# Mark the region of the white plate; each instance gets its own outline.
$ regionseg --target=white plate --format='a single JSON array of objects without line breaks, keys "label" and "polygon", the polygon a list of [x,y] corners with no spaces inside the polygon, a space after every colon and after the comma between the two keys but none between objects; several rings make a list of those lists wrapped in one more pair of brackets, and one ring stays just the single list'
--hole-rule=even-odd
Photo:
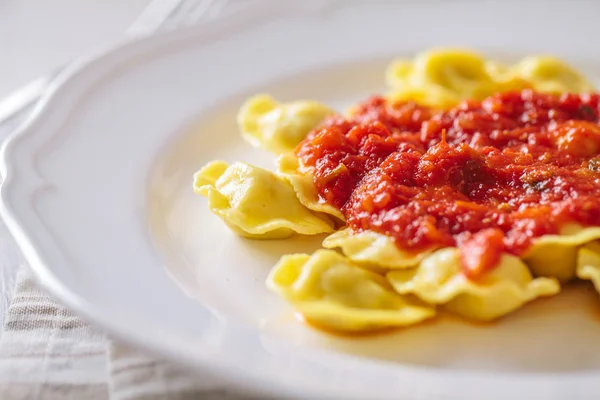
[{"label": "white plate", "polygon": [[596,294],[587,286],[553,299],[538,302],[490,327],[474,326],[455,320],[441,321],[383,336],[356,338],[331,337],[301,325],[284,302],[264,289],[266,273],[282,253],[310,251],[319,245],[315,238],[255,243],[235,237],[207,209],[205,199],[191,193],[191,174],[209,159],[243,160],[271,166],[273,157],[244,144],[237,133],[233,117],[243,98],[262,90],[284,100],[310,97],[339,106],[381,89],[385,64],[393,57],[440,45],[473,46],[499,57],[514,58],[528,53],[551,52],[568,59],[596,79],[600,64],[593,40],[597,35],[598,3],[561,1],[445,2],[367,2],[305,0],[298,2],[236,3],[236,9],[208,25],[129,43],[77,65],[63,76],[28,126],[15,135],[5,149],[3,167],[6,180],[2,188],[2,214],[28,260],[46,285],[64,302],[117,337],[195,368],[210,371],[254,390],[306,398],[401,398],[406,399],[463,398],[593,398],[600,378],[600,327]]}]

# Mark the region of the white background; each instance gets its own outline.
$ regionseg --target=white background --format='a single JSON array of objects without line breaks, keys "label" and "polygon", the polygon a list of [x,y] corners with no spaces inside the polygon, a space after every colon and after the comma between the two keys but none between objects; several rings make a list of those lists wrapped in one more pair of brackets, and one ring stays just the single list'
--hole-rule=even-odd
[{"label": "white background", "polygon": [[13,90],[42,74],[89,50],[115,41],[140,13],[151,0],[0,0],[0,99]]}]

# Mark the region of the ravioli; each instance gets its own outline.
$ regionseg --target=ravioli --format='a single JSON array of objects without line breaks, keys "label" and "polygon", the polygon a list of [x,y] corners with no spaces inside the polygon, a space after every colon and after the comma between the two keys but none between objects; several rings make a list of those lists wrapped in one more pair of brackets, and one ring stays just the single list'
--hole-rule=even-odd
[{"label": "ravioli", "polygon": [[302,169],[299,159],[292,154],[282,154],[277,161],[277,174],[292,185],[299,201],[307,208],[313,211],[328,214],[343,222],[345,218],[341,211],[333,206],[326,203],[320,200],[314,184],[312,174],[307,170]]},{"label": "ravioli", "polygon": [[393,89],[390,97],[395,100],[412,100],[425,104],[445,108],[450,107],[465,99],[482,99],[494,93],[512,90],[520,90],[529,86],[520,76],[498,73],[504,68],[498,63],[489,63],[478,53],[466,50],[452,49],[438,49],[418,54],[414,61],[398,60],[393,61],[386,70],[386,84]]},{"label": "ravioli", "polygon": [[446,248],[437,251],[429,256],[416,268],[408,270],[396,270],[388,273],[387,278],[398,293],[415,295],[427,303],[443,305],[447,309],[455,313],[468,318],[485,321],[492,320],[512,312],[535,298],[557,294],[560,290],[560,285],[555,279],[542,277],[534,279],[525,264],[517,257],[503,253],[498,266],[476,281],[471,280],[461,273],[460,255],[456,248]]},{"label": "ravioli", "polygon": [[475,99],[480,100],[495,93],[531,88],[537,91],[555,93],[580,93],[593,91],[595,87],[573,68],[555,57],[542,55],[523,58],[520,62],[512,66],[507,66],[501,63],[486,60],[476,52],[451,49],[439,49],[418,54],[413,61],[403,60],[394,60],[386,69],[386,83],[392,90],[390,97],[395,100],[411,100],[430,105],[445,108],[450,107],[465,99]]},{"label": "ravioli", "polygon": [[596,291],[600,292],[600,241],[594,241],[583,246],[578,250],[577,261],[576,274],[578,278],[591,281],[595,287]]},{"label": "ravioli", "polygon": [[276,154],[291,152],[307,135],[311,131],[327,116],[336,113],[331,108],[314,101],[298,101],[282,104],[270,96],[263,94],[248,99],[243,105],[238,113],[237,120],[244,139],[255,147],[260,147]]},{"label": "ravioli", "polygon": [[[488,321],[503,317],[537,298],[559,294],[561,284],[577,278],[590,281],[600,294],[600,211],[598,194],[600,96],[589,81],[565,62],[550,56],[532,56],[510,65],[486,59],[477,52],[452,48],[424,51],[411,60],[395,59],[386,70],[387,95],[375,95],[339,115],[328,106],[309,100],[282,103],[263,93],[246,100],[236,118],[244,141],[278,155],[276,173],[244,163],[211,162],[195,174],[194,191],[208,198],[209,208],[240,236],[258,239],[283,239],[295,234],[330,234],[316,253],[284,255],[270,272],[265,284],[316,326],[344,332],[360,332],[413,325],[435,316],[438,307],[470,319]],[[562,227],[562,221],[574,222]]]},{"label": "ravioli", "polygon": [[558,279],[562,282],[566,282],[575,277],[578,251],[578,247],[584,244],[600,238],[600,227],[585,227],[575,224],[569,224],[562,228],[560,235],[546,235],[536,239],[531,249],[523,257],[533,274],[537,276],[553,277]]},{"label": "ravioli", "polygon": [[[458,94],[452,92],[451,90],[433,85],[429,85],[428,87],[420,86],[413,86],[403,82],[400,82],[389,85],[393,87],[393,91],[390,93],[389,98],[398,102],[413,101],[417,103],[432,106],[443,108],[448,108],[456,104],[461,100]],[[394,62],[388,69],[403,68],[400,64],[400,62]],[[389,83],[391,78],[387,78]]]},{"label": "ravioli", "polygon": [[282,296],[307,319],[321,326],[332,329],[353,332],[411,325],[432,317],[436,314],[434,308],[416,304],[394,292],[390,285],[382,276],[361,268],[334,251],[328,250],[319,250],[312,255],[296,254],[283,256],[267,277],[267,287]]},{"label": "ravioli", "polygon": [[391,269],[415,267],[424,258],[432,251],[422,251],[415,253],[411,253],[404,251],[397,246],[391,238],[385,235],[370,231],[357,232],[353,232],[348,228],[344,228],[328,236],[323,242],[323,247],[331,249],[341,247],[341,252],[353,262],[376,269]]},{"label": "ravioli", "polygon": [[511,73],[531,83],[534,90],[546,92],[561,93],[576,93],[589,92],[594,90],[594,86],[573,68],[557,58],[550,56],[531,56],[523,59],[511,69]]},{"label": "ravioli", "polygon": [[212,161],[194,175],[194,188],[195,192],[207,197],[210,210],[222,219],[232,231],[242,236],[257,239],[279,239],[289,237],[295,233],[309,235],[333,232],[333,225],[327,216],[311,212],[299,202],[292,187],[286,182],[271,172],[239,161],[231,165],[222,161]]}]

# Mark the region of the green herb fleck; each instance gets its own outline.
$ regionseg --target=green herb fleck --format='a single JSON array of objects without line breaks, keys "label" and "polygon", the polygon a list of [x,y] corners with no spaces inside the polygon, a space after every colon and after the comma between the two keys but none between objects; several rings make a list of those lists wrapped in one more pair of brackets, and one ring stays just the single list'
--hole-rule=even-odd
[{"label": "green herb fleck", "polygon": [[596,117],[593,108],[587,105],[581,105],[579,108],[579,113],[581,116],[582,117],[586,119],[593,119]]}]

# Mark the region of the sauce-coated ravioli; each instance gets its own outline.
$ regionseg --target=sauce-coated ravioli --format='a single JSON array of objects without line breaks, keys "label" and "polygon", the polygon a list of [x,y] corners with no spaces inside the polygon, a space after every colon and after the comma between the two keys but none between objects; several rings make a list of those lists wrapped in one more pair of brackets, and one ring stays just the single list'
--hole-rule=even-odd
[{"label": "sauce-coated ravioli", "polygon": [[309,235],[332,232],[332,223],[326,216],[313,213],[300,204],[291,186],[271,172],[251,165],[239,162],[235,163],[230,166],[226,162],[215,161],[210,163],[195,174],[194,188],[196,192],[208,198],[210,210],[220,217],[235,232],[245,237],[260,239],[278,239],[288,237],[295,233]]},{"label": "sauce-coated ravioli", "polygon": [[434,308],[416,304],[394,292],[390,285],[382,276],[358,267],[334,251],[320,250],[311,255],[299,254],[284,256],[272,270],[267,280],[268,287],[285,298],[308,319],[321,326],[344,331],[360,331],[411,325],[435,316]]},{"label": "sauce-coated ravioli", "polygon": [[[481,102],[469,101],[449,110],[438,111],[408,103],[394,104],[378,97],[371,98],[356,108],[351,116],[326,122],[306,139],[296,150],[301,170],[311,174],[320,204],[324,202],[341,210],[347,225],[353,232],[373,231],[390,237],[406,253],[417,253],[431,249],[456,246],[460,249],[465,274],[474,279],[495,265],[503,252],[528,258],[539,274],[553,276],[553,272],[539,263],[539,254],[526,254],[536,246],[543,250],[545,240],[561,235],[561,231],[567,224],[579,224],[589,236],[591,227],[600,226],[600,203],[596,200],[600,190],[600,136],[598,95],[552,95],[526,91],[497,94]],[[564,267],[572,271],[558,271],[556,275],[565,281],[574,273],[574,261]],[[571,246],[566,236],[558,240]]]},{"label": "sauce-coated ravioli", "polygon": [[506,254],[502,255],[497,266],[476,281],[470,280],[461,273],[459,252],[454,248],[446,248],[435,252],[423,260],[417,268],[408,270],[399,270],[387,273],[387,277],[398,293],[405,294],[414,294],[429,304],[439,304],[460,315],[477,320],[492,320],[511,312],[537,297],[553,295],[559,293],[560,287],[556,280],[542,277],[534,279],[527,267],[518,257]]},{"label": "sauce-coated ravioli", "polygon": [[386,82],[392,91],[384,96],[374,96],[340,114],[316,102],[302,101],[282,104],[265,94],[248,99],[237,116],[243,139],[278,155],[276,173],[244,164],[211,163],[196,174],[195,190],[209,199],[210,209],[238,234],[255,238],[282,238],[294,234],[333,233],[323,240],[323,247],[342,251],[320,250],[312,254],[284,255],[268,276],[267,285],[317,326],[352,332],[410,325],[434,316],[436,306],[474,320],[495,320],[538,298],[558,294],[561,284],[577,278],[591,281],[600,293],[600,148],[600,96],[583,76],[563,61],[549,56],[532,56],[510,65],[488,60],[475,52],[457,49],[425,51],[412,60],[395,60],[386,71]]}]

